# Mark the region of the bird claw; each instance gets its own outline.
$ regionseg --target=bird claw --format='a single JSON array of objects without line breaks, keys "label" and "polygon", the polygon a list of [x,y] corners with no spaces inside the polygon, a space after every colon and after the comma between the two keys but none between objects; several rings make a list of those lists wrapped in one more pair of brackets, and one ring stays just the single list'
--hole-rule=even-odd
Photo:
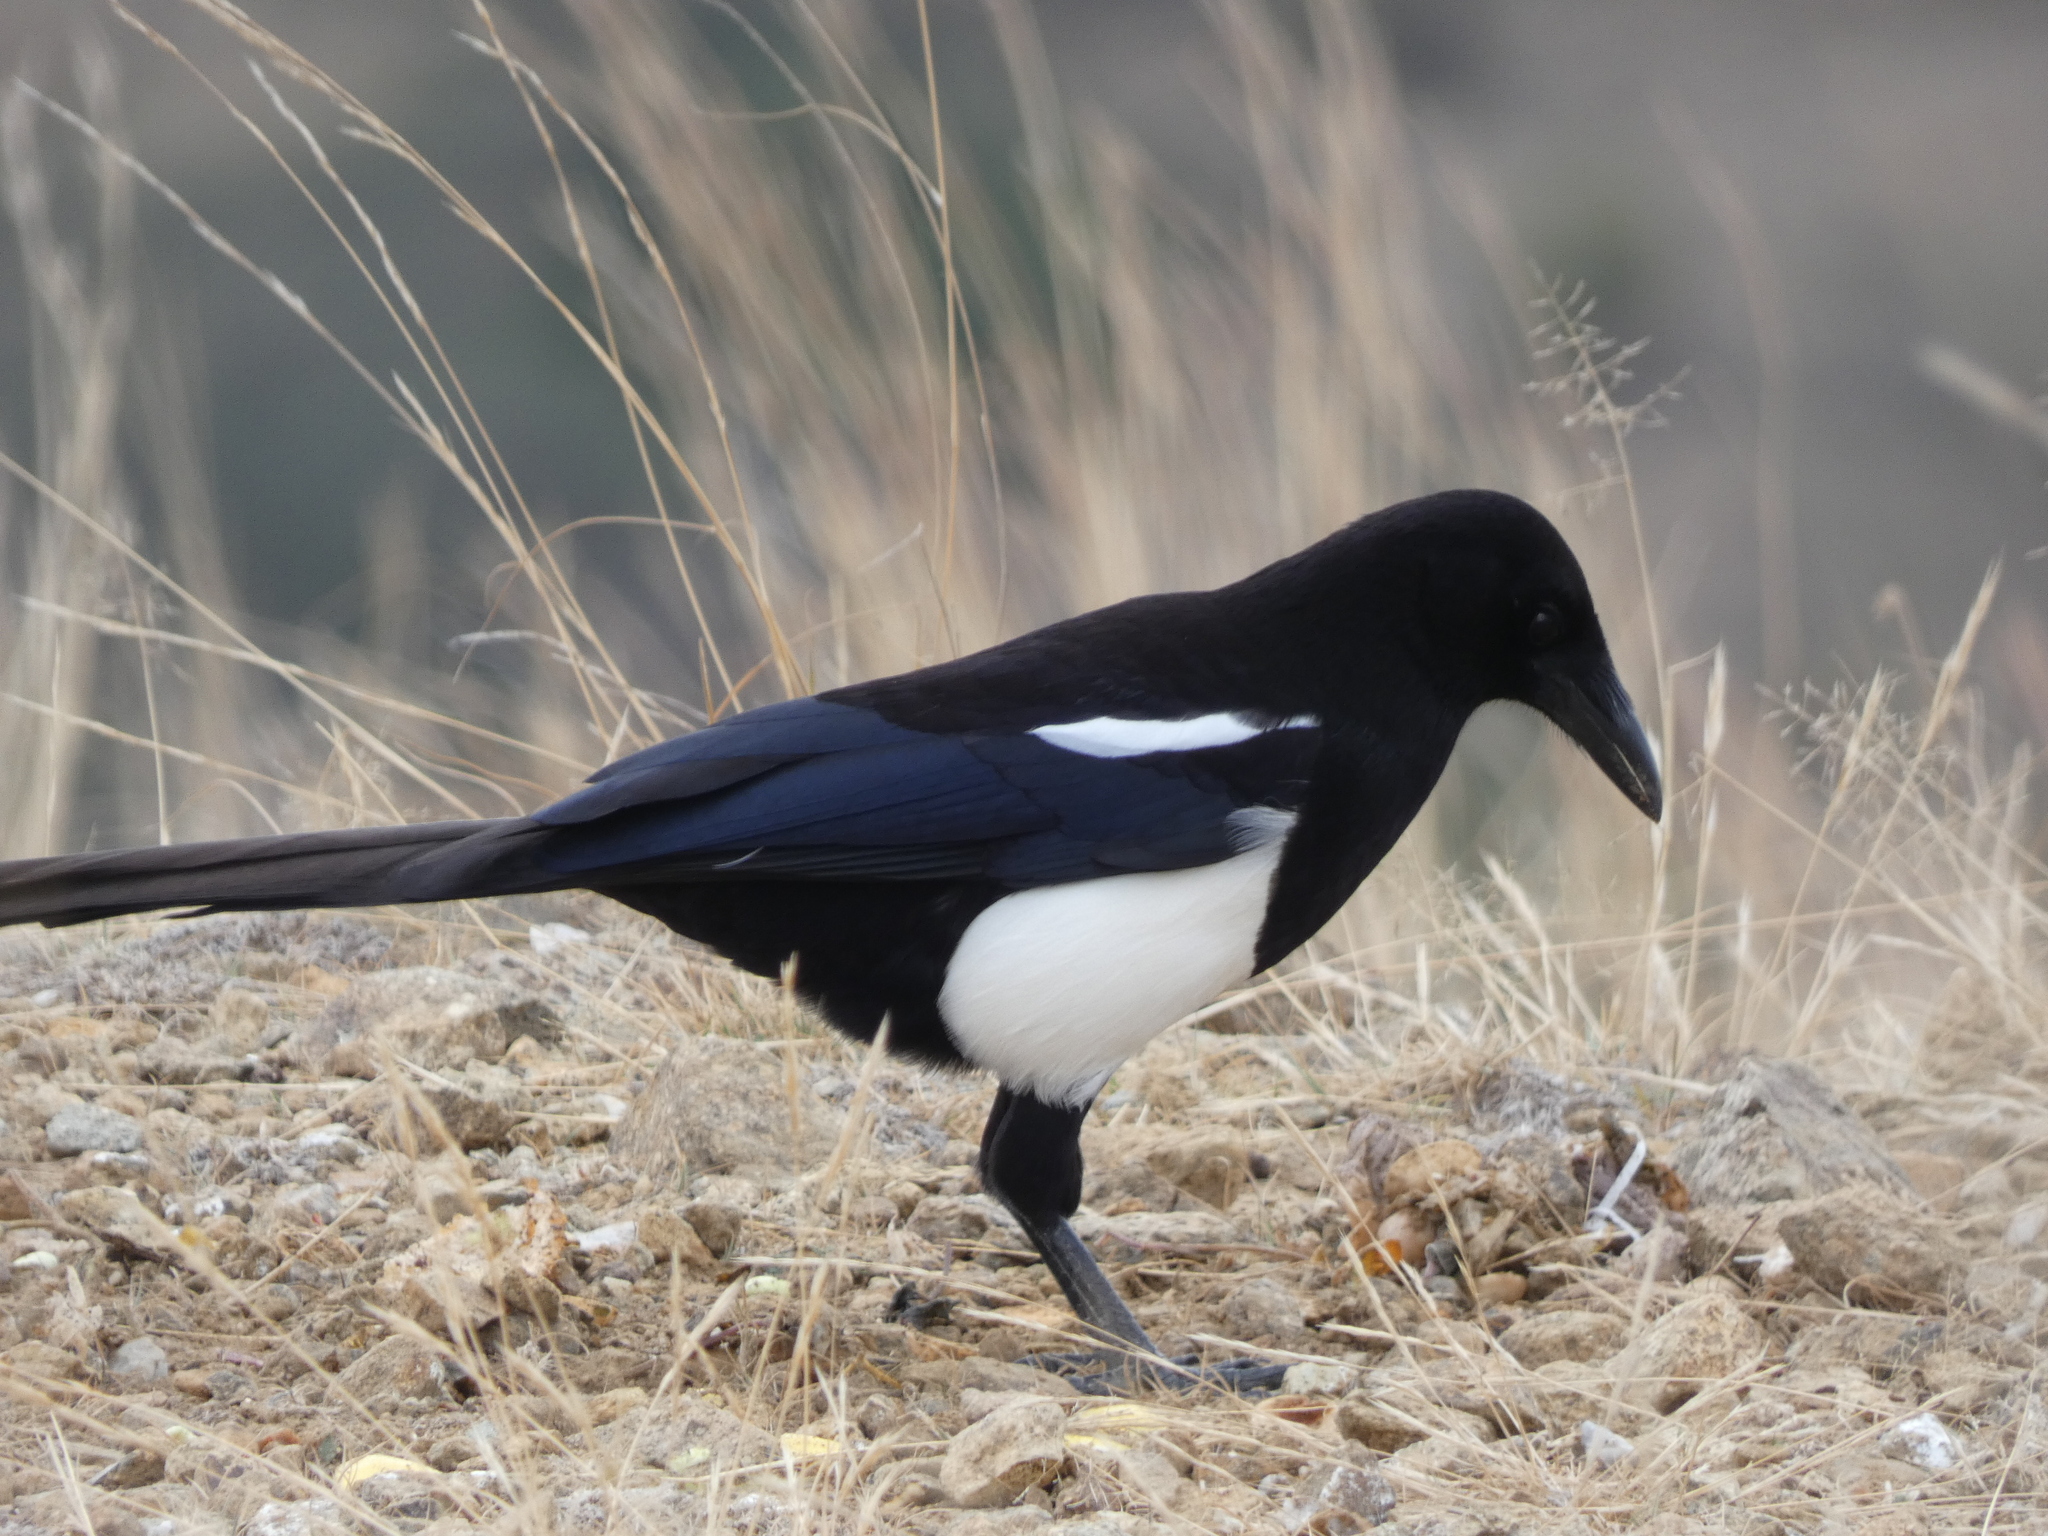
[{"label": "bird claw", "polygon": [[1140,1386],[1179,1391],[1204,1388],[1246,1398],[1265,1397],[1277,1390],[1285,1376],[1286,1366],[1251,1358],[1240,1358],[1204,1365],[1197,1354],[1168,1357],[1101,1351],[1026,1356],[1018,1362],[1064,1377],[1082,1395],[1118,1396]]}]

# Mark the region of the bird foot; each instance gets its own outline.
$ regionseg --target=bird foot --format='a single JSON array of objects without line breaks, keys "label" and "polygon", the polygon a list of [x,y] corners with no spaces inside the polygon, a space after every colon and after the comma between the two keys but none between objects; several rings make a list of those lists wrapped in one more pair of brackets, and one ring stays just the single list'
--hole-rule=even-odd
[{"label": "bird foot", "polygon": [[1065,1377],[1083,1395],[1117,1396],[1138,1388],[1184,1391],[1203,1389],[1249,1398],[1266,1397],[1280,1388],[1287,1366],[1251,1358],[1240,1358],[1204,1365],[1198,1355],[1167,1357],[1106,1351],[1025,1356],[1018,1362]]}]

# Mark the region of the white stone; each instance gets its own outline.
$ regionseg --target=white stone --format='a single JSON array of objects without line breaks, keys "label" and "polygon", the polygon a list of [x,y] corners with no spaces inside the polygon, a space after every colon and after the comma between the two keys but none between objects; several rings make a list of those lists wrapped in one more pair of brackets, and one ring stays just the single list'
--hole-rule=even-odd
[{"label": "white stone", "polygon": [[1633,1457],[1636,1449],[1631,1441],[1604,1426],[1586,1419],[1579,1426],[1580,1443],[1587,1462],[1596,1468],[1607,1469]]},{"label": "white stone", "polygon": [[606,1251],[624,1252],[632,1247],[638,1236],[638,1224],[631,1220],[612,1223],[574,1236],[573,1241],[580,1250],[587,1253]]},{"label": "white stone", "polygon": [[1880,1450],[1886,1454],[1912,1463],[1930,1472],[1941,1472],[1955,1467],[1961,1459],[1961,1448],[1951,1431],[1932,1413],[1920,1413],[1901,1421],[1884,1434],[1880,1441]]}]

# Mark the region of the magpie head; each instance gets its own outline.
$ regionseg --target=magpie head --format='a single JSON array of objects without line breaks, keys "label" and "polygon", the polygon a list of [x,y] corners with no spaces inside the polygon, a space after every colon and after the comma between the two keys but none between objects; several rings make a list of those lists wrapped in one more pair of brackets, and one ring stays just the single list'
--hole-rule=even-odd
[{"label": "magpie head", "polygon": [[1353,529],[1373,531],[1381,582],[1393,576],[1404,590],[1392,607],[1409,611],[1404,630],[1420,639],[1415,663],[1454,710],[1466,712],[1496,699],[1519,702],[1543,713],[1583,749],[1637,808],[1654,821],[1662,816],[1662,789],[1655,754],[1616,671],[1580,564],[1556,528],[1534,508],[1508,494],[1461,490],[1425,497],[1362,520]]}]

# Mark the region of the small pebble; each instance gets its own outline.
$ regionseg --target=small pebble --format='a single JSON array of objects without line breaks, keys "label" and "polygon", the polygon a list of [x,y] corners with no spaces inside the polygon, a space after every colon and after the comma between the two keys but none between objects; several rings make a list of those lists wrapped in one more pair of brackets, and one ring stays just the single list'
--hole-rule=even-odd
[{"label": "small pebble", "polygon": [[1579,1427],[1581,1447],[1588,1463],[1597,1468],[1606,1469],[1632,1457],[1636,1452],[1632,1442],[1611,1430],[1591,1420],[1584,1420]]},{"label": "small pebble", "polygon": [[1498,1272],[1480,1276],[1472,1281],[1471,1288],[1475,1302],[1483,1309],[1510,1304],[1523,1300],[1527,1293],[1528,1283],[1524,1276],[1511,1272]]},{"label": "small pebble", "polygon": [[1288,1366],[1284,1376],[1282,1390],[1289,1394],[1328,1396],[1340,1396],[1351,1390],[1361,1375],[1358,1369],[1341,1363],[1328,1361],[1301,1361]]},{"label": "small pebble", "polygon": [[577,1248],[586,1253],[605,1251],[624,1252],[632,1247],[638,1236],[637,1222],[623,1221],[608,1224],[573,1236]]},{"label": "small pebble", "polygon": [[153,1339],[145,1336],[130,1340],[116,1350],[110,1362],[110,1370],[115,1376],[138,1377],[144,1380],[156,1380],[165,1377],[169,1371],[168,1357],[164,1349]]}]

